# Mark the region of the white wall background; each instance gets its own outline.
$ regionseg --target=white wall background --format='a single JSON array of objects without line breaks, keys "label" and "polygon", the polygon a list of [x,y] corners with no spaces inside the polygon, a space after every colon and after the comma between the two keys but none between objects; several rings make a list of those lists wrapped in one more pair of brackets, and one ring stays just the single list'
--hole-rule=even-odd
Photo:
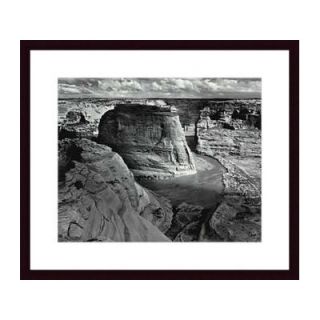
[{"label": "white wall background", "polygon": [[[319,102],[317,98],[319,82],[319,23],[317,1],[304,2],[296,1],[256,1],[252,0],[234,1],[181,1],[163,0],[155,3],[150,1],[59,1],[12,1],[0,4],[1,43],[0,76],[2,117],[1,126],[1,166],[4,177],[1,181],[1,284],[0,288],[1,302],[0,314],[3,319],[108,319],[195,319],[199,318],[248,319],[319,319],[319,224],[319,146]],[[301,45],[301,216],[301,281],[171,281],[99,281],[51,281],[19,282],[19,134],[18,130],[19,106],[19,39],[301,39]]]}]

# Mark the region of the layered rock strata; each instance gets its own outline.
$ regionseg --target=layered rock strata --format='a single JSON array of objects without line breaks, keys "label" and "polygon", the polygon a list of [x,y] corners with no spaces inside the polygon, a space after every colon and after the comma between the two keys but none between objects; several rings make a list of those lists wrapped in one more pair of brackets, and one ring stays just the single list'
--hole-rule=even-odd
[{"label": "layered rock strata", "polygon": [[66,139],[59,142],[59,201],[58,228],[60,241],[170,241],[164,234],[171,225],[172,209],[169,201],[142,187],[135,181],[132,174],[120,156],[108,147],[86,139]]},{"label": "layered rock strata", "polygon": [[106,105],[101,102],[102,101],[93,103],[89,102],[79,102],[59,101],[59,118],[58,129],[59,139],[70,138],[96,138],[98,134],[98,126],[101,116],[107,111],[113,109],[114,105]]},{"label": "layered rock strata", "polygon": [[196,149],[199,153],[212,156],[220,155],[225,156],[231,155],[231,156],[254,157],[261,157],[261,131],[258,129],[249,127],[245,122],[241,120],[230,122],[226,122],[213,120],[208,117],[202,117],[197,124],[197,138],[198,144]]},{"label": "layered rock strata", "polygon": [[[198,143],[196,148],[198,152],[216,158],[227,170],[223,173],[224,193],[223,201],[212,214],[208,222],[209,229],[213,230],[215,235],[223,241],[261,241],[261,144],[260,115],[254,112],[251,113],[241,110],[234,114],[211,110],[210,108],[206,108],[201,111],[200,119],[197,124],[197,133]],[[209,237],[204,236],[204,240]]]},{"label": "layered rock strata", "polygon": [[85,119],[89,122],[98,124],[101,117],[105,112],[114,108],[114,104],[116,101],[105,99],[92,99],[89,98],[85,99],[73,99],[67,100],[63,99],[59,99],[58,104],[58,118],[59,124],[63,124],[67,118],[68,111],[80,112],[84,115]]},{"label": "layered rock strata", "polygon": [[88,121],[83,113],[79,111],[70,110],[66,113],[65,118],[62,123],[58,126],[58,135],[60,140],[67,138],[92,138],[95,134],[96,128],[93,124]]},{"label": "layered rock strata", "polygon": [[124,160],[137,178],[157,179],[165,179],[183,175],[194,174],[196,171],[194,160],[185,138],[176,110],[168,106],[130,104],[117,105],[115,109],[104,114],[100,120],[98,141],[111,147],[122,156]]}]

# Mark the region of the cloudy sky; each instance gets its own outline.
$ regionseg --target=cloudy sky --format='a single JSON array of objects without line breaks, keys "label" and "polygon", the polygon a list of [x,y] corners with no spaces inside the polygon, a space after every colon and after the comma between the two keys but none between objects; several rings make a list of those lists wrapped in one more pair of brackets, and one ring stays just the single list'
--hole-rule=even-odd
[{"label": "cloudy sky", "polygon": [[80,97],[132,98],[225,98],[255,98],[261,96],[261,79],[250,79],[240,78],[236,79],[226,78],[116,78],[60,78],[58,81],[59,98]]}]

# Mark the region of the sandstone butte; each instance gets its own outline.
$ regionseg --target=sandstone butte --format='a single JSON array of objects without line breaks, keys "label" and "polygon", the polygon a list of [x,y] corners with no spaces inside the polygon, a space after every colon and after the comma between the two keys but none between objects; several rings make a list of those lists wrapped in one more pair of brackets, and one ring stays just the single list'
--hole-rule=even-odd
[{"label": "sandstone butte", "polygon": [[122,157],[137,179],[166,179],[178,176],[192,174],[196,173],[195,163],[191,152],[187,144],[183,130],[180,123],[178,114],[174,108],[167,106],[146,105],[138,104],[125,104],[116,106],[114,110],[106,112],[102,117],[99,124],[99,129],[98,142],[109,146]]},{"label": "sandstone butte", "polygon": [[65,139],[59,142],[59,203],[58,226],[59,241],[170,241],[164,234],[171,225],[172,214],[172,208],[168,200],[140,186],[134,179],[133,175],[120,156],[108,147],[86,139]]}]

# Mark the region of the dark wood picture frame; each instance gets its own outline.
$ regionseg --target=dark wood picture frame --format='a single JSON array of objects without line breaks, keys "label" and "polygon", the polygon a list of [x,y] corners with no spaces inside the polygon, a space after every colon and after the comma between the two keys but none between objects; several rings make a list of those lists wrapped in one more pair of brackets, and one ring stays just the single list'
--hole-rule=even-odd
[{"label": "dark wood picture frame", "polygon": [[[55,280],[118,280],[215,280],[299,280],[299,275],[299,40],[227,40],[223,41],[209,40],[125,40],[114,41],[84,40],[21,40],[20,46],[20,171],[20,280],[42,280],[46,279]],[[289,270],[284,270],[34,270],[30,269],[30,54],[31,50],[288,50],[289,56],[289,173]]]}]

